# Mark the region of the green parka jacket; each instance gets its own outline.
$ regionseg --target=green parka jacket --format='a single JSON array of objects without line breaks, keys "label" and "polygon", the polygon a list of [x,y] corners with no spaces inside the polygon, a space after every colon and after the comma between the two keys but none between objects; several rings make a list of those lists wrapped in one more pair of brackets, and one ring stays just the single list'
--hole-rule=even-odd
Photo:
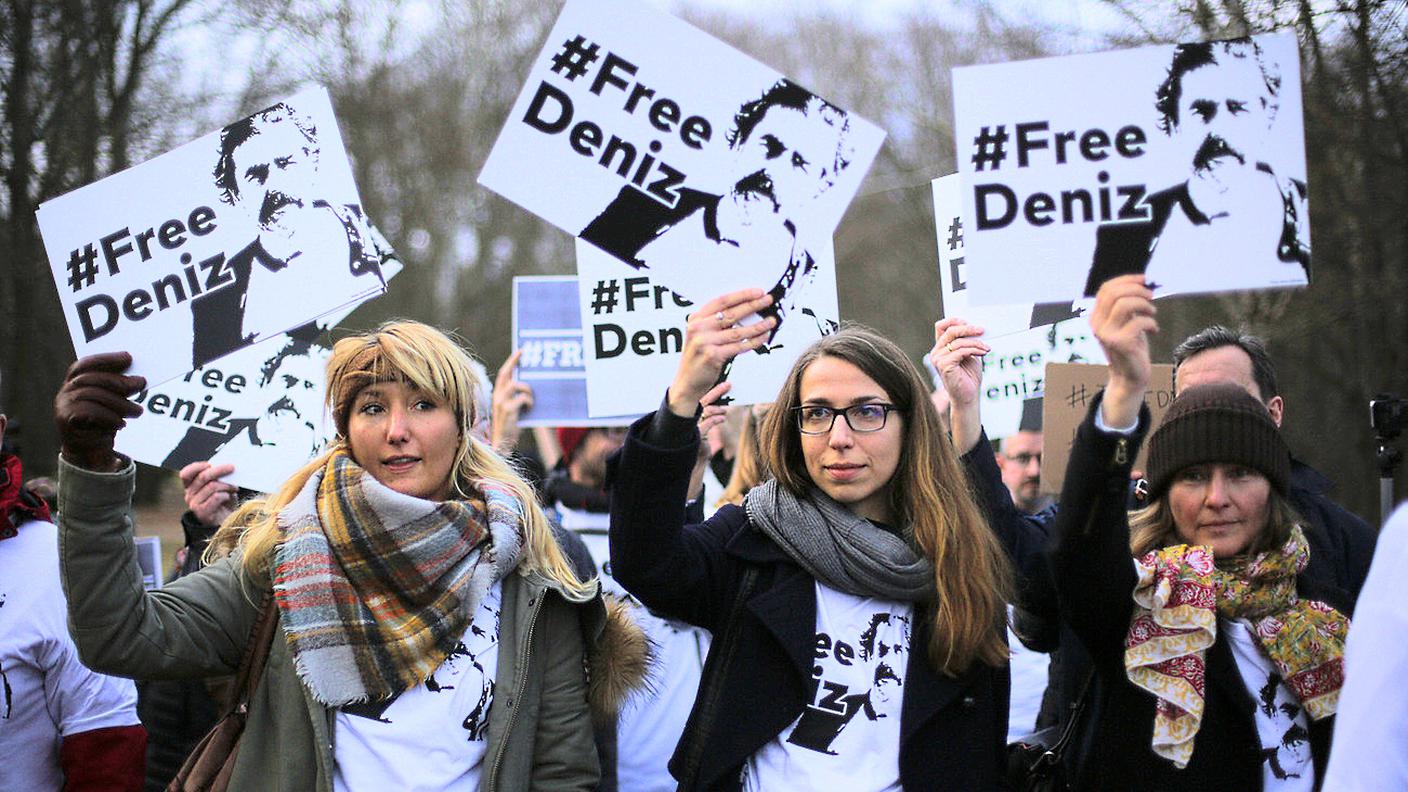
[{"label": "green parka jacket", "polygon": [[[237,669],[257,613],[260,585],[250,580],[230,557],[155,591],[145,593],[132,539],[131,501],[136,470],[132,462],[116,473],[96,473],[59,461],[59,512],[61,573],[68,604],[70,630],[86,665],[106,673],[145,679],[198,678],[231,674]],[[588,695],[585,646],[593,645],[593,669],[603,665],[619,677],[602,681],[611,690],[600,694],[593,679],[594,703],[638,684],[639,678],[619,678],[621,668],[645,670],[644,639],[625,642],[642,657],[601,661],[598,654],[620,650],[620,640],[604,651],[607,614],[600,594],[577,599],[554,583],[512,574],[503,581],[500,653],[480,790],[594,790],[599,774]],[[230,789],[266,792],[333,792],[333,711],[313,699],[296,675],[286,641],[275,640],[261,681],[253,696]]]}]

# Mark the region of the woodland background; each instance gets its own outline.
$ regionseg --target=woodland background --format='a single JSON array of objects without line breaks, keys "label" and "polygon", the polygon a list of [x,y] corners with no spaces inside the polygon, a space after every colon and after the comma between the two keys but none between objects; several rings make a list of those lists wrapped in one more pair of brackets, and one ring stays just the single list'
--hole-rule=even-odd
[{"label": "woodland background", "polygon": [[[532,0],[404,0],[389,2],[257,0],[0,0],[0,408],[9,414],[30,476],[53,472],[56,449],[51,400],[73,354],[35,222],[37,204],[156,155],[314,82],[329,87],[366,209],[408,265],[388,294],[354,313],[346,325],[363,329],[389,317],[412,317],[457,330],[492,370],[508,355],[510,281],[516,275],[573,273],[572,238],[477,185],[476,177],[560,5]],[[1163,2],[1080,0],[1092,12],[1054,21],[1006,2],[806,4],[762,15],[750,8],[692,0],[665,7],[887,130],[888,139],[835,238],[842,317],[872,325],[898,341],[917,359],[930,347],[940,309],[930,179],[955,171],[950,69],[960,65],[1283,30],[1295,31],[1300,43],[1312,213],[1313,285],[1305,290],[1163,300],[1155,352],[1164,361],[1176,341],[1210,322],[1244,325],[1267,339],[1281,374],[1291,449],[1338,481],[1337,499],[1373,523],[1378,523],[1378,481],[1367,404],[1379,392],[1408,396],[1408,4],[1400,0],[1182,0]],[[150,496],[169,475],[146,468],[139,489]],[[1069,19],[1102,19],[1096,30]]]}]

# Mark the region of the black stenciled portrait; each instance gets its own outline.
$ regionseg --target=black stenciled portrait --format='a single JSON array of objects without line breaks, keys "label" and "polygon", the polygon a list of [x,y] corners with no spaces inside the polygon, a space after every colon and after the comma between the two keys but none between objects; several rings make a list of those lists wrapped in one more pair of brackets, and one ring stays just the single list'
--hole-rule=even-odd
[{"label": "black stenciled portrait", "polygon": [[181,440],[162,462],[163,467],[176,471],[193,461],[207,461],[231,444],[244,443],[250,446],[287,446],[310,458],[322,447],[322,373],[326,348],[317,341],[322,332],[316,323],[310,323],[288,332],[288,341],[265,360],[261,370],[259,385],[271,394],[273,399],[259,416],[230,416],[227,411],[212,411],[208,419],[191,426]]},{"label": "black stenciled portrait", "polygon": [[[311,119],[285,103],[279,103],[222,129],[214,177],[222,201],[251,221],[259,229],[255,238],[226,260],[219,286],[193,299],[193,369],[258,340],[258,326],[268,324],[270,306],[288,305],[291,293],[301,288],[287,274],[296,268],[325,267],[328,279],[344,272],[349,277],[369,276],[383,281],[380,266],[391,254],[370,230],[359,205],[326,200],[319,196],[318,176],[320,152],[317,129]],[[339,267],[328,267],[324,255],[343,259]],[[289,316],[293,320],[310,318]]]},{"label": "black stenciled portrait", "polygon": [[[1176,148],[1177,161],[1188,162],[1187,180],[1147,196],[1148,220],[1103,224],[1098,230],[1092,265],[1084,292],[1092,297],[1104,281],[1123,274],[1143,273],[1150,282],[1165,285],[1190,277],[1188,271],[1222,267],[1255,268],[1259,279],[1271,284],[1308,275],[1310,258],[1306,183],[1294,174],[1279,173],[1275,163],[1267,161],[1271,128],[1280,108],[1282,85],[1279,68],[1252,38],[1179,45],[1175,49],[1165,79],[1156,89],[1155,105],[1160,117],[1159,126]],[[1219,239],[1235,240],[1257,260],[1226,261],[1207,253],[1224,249]],[[1180,291],[1197,290],[1180,284]]]},{"label": "black stenciled portrait", "polygon": [[776,302],[766,312],[779,320],[769,340],[774,341],[789,313],[811,314],[821,335],[831,332],[835,325],[809,311],[803,293],[818,273],[818,265],[800,238],[815,200],[827,192],[850,163],[852,149],[848,114],[785,78],[740,107],[726,136],[730,151],[728,193],[719,195],[685,187],[672,207],[628,184],[579,236],[634,267],[649,270],[657,283],[672,284],[671,270],[703,265],[725,267],[731,259],[743,266],[764,267],[753,282],[767,284]]}]

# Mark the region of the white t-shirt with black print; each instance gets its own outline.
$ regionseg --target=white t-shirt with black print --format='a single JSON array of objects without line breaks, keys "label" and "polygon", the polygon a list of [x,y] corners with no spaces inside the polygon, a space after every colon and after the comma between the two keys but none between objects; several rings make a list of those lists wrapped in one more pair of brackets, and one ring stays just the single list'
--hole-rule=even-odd
[{"label": "white t-shirt with black print", "polygon": [[899,769],[900,725],[905,679],[911,643],[913,608],[911,604],[841,593],[818,582],[816,586],[817,609],[811,698],[800,717],[749,759],[744,770],[745,792],[787,789],[844,789],[850,792],[886,792],[900,790]]},{"label": "white t-shirt with black print", "polygon": [[624,792],[673,792],[679,784],[669,773],[668,763],[682,734],[696,696],[710,642],[709,632],[678,621],[665,619],[652,613],[633,598],[611,575],[609,560],[609,514],[566,509],[558,504],[562,527],[577,532],[591,554],[605,591],[634,603],[632,615],[657,650],[646,689],[636,692],[623,705],[618,716],[616,737],[617,761],[617,787]]},{"label": "white t-shirt with black print", "polygon": [[1289,689],[1269,658],[1263,654],[1256,641],[1250,623],[1239,620],[1219,619],[1219,627],[1227,637],[1242,678],[1255,703],[1254,713],[1262,754],[1264,792],[1309,792],[1314,789],[1315,771],[1311,756],[1308,728],[1308,717],[1295,694]]},{"label": "white t-shirt with black print", "polygon": [[426,681],[387,701],[344,706],[335,714],[335,758],[334,791],[339,792],[437,792],[454,790],[477,791],[486,754],[489,713],[493,698],[498,659],[502,584],[495,582],[481,602],[462,640]]}]

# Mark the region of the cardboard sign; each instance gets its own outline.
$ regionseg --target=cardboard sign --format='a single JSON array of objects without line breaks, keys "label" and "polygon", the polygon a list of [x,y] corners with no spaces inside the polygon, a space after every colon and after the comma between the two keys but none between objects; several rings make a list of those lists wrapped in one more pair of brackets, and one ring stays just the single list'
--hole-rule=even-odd
[{"label": "cardboard sign", "polygon": [[965,255],[964,228],[961,216],[961,178],[956,174],[933,180],[933,192],[939,247],[939,273],[944,317],[958,317],[985,329],[984,339],[993,349],[983,360],[982,418],[989,438],[1004,438],[1017,432],[1028,402],[1044,394],[1044,364],[1057,362],[1104,363],[1104,352],[1090,331],[1086,315],[1094,300],[1050,304],[970,305],[968,298],[968,279],[973,266]]},{"label": "cardboard sign", "polygon": [[[334,437],[335,429],[325,407],[326,365],[331,352],[327,333],[357,306],[345,308],[271,339],[247,347],[160,385],[151,386],[132,398],[145,410],[116,435],[116,449],[137,461],[177,471],[192,462],[232,463],[236,470],[223,480],[259,492],[272,493]],[[381,268],[388,281],[402,269],[398,260],[387,257]]]},{"label": "cardboard sign", "polygon": [[577,276],[521,276],[513,278],[513,335],[515,348],[522,350],[516,378],[533,388],[533,407],[524,413],[519,422],[520,426],[585,426],[626,425],[647,410],[624,416],[592,417],[588,409],[588,390]]},{"label": "cardboard sign", "polygon": [[133,352],[131,371],[154,386],[334,310],[385,291],[380,267],[388,253],[379,247],[365,220],[326,90],[309,89],[244,119],[144,163],[40,205],[37,218],[77,355],[118,350]]},{"label": "cardboard sign", "polygon": [[[622,271],[617,261],[579,239],[577,249],[583,341],[590,415],[598,417],[657,410],[678,366],[687,323],[694,304],[654,280],[645,272]],[[747,350],[735,357],[724,374],[733,387],[728,396],[734,404],[749,404],[773,401],[794,361],[809,345],[838,328],[834,281],[829,279],[812,285],[818,292],[812,308],[788,316],[767,343],[766,350]],[[818,260],[830,267],[832,252],[829,242],[815,251]]]},{"label": "cardboard sign", "polygon": [[[883,140],[884,132],[680,20],[632,0],[568,0],[550,34],[480,176],[480,183],[618,259],[616,277],[644,276],[695,303],[749,286],[776,292],[786,322],[805,311],[823,315],[814,299],[834,291],[834,268],[822,253]],[[809,285],[831,282],[817,292]]]},{"label": "cardboard sign", "polygon": [[[1084,420],[1095,395],[1104,388],[1108,379],[1108,367],[1104,365],[1066,364],[1049,364],[1046,369],[1046,396],[1043,406],[1044,444],[1041,467],[1041,492],[1060,495],[1077,429]],[[1157,426],[1173,401],[1174,395],[1173,365],[1155,364],[1152,368],[1151,384],[1144,399],[1152,414],[1151,428]],[[1137,471],[1146,471],[1147,437],[1132,468]]]},{"label": "cardboard sign", "polygon": [[1307,285],[1310,249],[1299,65],[1295,37],[1287,32],[1228,42],[1143,47],[1129,50],[954,69],[957,158],[965,186],[963,219],[970,269],[968,284],[973,304],[1067,301],[1093,295],[1101,282],[1124,273],[1144,273],[1159,295]]}]

